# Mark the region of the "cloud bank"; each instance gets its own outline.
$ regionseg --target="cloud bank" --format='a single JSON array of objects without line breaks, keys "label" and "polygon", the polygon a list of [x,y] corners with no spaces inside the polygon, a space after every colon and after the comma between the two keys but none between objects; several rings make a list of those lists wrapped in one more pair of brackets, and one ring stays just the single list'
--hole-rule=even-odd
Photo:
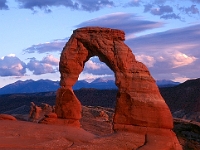
[{"label": "cloud bank", "polygon": [[58,67],[59,61],[58,59],[53,57],[52,55],[49,55],[45,57],[40,61],[33,57],[34,58],[30,58],[30,60],[27,64],[27,68],[31,71],[32,71],[34,75],[37,75],[49,73],[53,73],[58,72]]},{"label": "cloud bank", "polygon": [[73,10],[79,10],[88,11],[90,12],[97,11],[105,7],[112,7],[114,6],[114,2],[110,0],[97,0],[99,1],[93,0],[58,0],[60,1],[54,0],[35,0],[37,1],[31,0],[17,0],[20,6],[20,8],[30,9],[31,10],[36,11],[36,9],[41,9],[45,11],[46,12],[52,12],[51,7],[56,7],[63,6],[67,8],[69,8]]},{"label": "cloud bank", "polygon": [[42,54],[40,53],[53,52],[61,52],[61,51],[68,40],[70,38],[67,38],[63,39],[55,40],[51,42],[42,43],[34,45],[23,50],[23,52],[28,53],[38,53]]},{"label": "cloud bank", "polygon": [[[139,7],[143,8],[143,12],[145,13],[149,13],[156,16],[160,16],[160,18],[165,19],[178,19],[183,21],[184,19],[184,15],[186,14],[190,16],[198,16],[199,19],[199,13],[200,1],[198,0],[190,0],[179,3],[181,2],[178,0],[139,0],[131,0],[131,1],[124,5],[124,7]],[[186,5],[187,3],[187,7]]]},{"label": "cloud bank", "polygon": [[53,55],[49,55],[45,57],[41,60],[37,60],[36,58],[30,58],[29,62],[27,64],[21,60],[13,54],[0,58],[0,75],[1,77],[12,76],[26,76],[27,70],[25,69],[27,69],[33,72],[34,75],[39,75],[49,73],[53,73],[58,72],[58,69],[59,59],[55,58]]},{"label": "cloud bank", "polygon": [[198,25],[194,25],[187,27],[183,28],[179,28],[159,33],[151,34],[127,40],[126,43],[132,50],[138,60],[146,64],[149,68],[154,78],[159,79],[167,78],[168,79],[174,79],[179,77],[195,78],[200,76],[200,71],[199,73],[200,65],[199,67],[200,61],[200,53],[199,51],[200,45],[199,41],[200,37],[200,32],[197,30],[200,28],[200,24],[196,24]]}]

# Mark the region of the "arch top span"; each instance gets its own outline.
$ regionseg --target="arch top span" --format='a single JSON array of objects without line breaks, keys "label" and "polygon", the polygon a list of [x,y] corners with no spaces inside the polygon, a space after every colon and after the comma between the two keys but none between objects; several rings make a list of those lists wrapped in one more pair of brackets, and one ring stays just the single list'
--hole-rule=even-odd
[{"label": "arch top span", "polygon": [[125,39],[125,35],[124,31],[117,29],[106,28],[100,27],[82,27],[84,28],[79,28],[73,31],[73,34],[78,37],[77,34],[103,34],[101,35],[105,34],[107,36],[108,34],[110,38],[111,37],[114,39],[119,39],[124,41]]},{"label": "arch top span", "polygon": [[59,70],[61,75],[60,88],[57,92],[56,105],[56,114],[61,118],[79,120],[81,117],[81,105],[79,101],[76,97],[72,89],[84,67],[85,62],[89,60],[90,57],[94,56],[98,56],[100,60],[104,62],[115,74],[115,82],[118,88],[117,100],[116,105],[115,114],[113,122],[114,130],[123,129],[126,125],[159,128],[163,128],[172,129],[173,126],[172,117],[168,107],[159,92],[159,90],[147,67],[142,63],[137,61],[131,49],[124,43],[125,38],[125,34],[122,30],[98,27],[86,27],[74,30],[71,37],[63,49],[60,59]]}]

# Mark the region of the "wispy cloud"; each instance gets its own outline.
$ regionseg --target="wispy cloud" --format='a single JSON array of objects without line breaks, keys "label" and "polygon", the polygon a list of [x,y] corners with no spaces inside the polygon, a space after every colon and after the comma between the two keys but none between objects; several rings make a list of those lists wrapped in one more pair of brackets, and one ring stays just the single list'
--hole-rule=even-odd
[{"label": "wispy cloud", "polygon": [[182,19],[179,15],[174,13],[169,13],[171,14],[166,14],[161,16],[160,18],[168,20],[166,19],[175,19],[182,20]]},{"label": "wispy cloud", "polygon": [[42,43],[40,44],[32,45],[32,46],[27,48],[23,50],[26,53],[39,53],[54,52],[61,52],[64,46],[68,40],[68,38],[64,38],[66,39],[59,40],[55,40],[51,42]]},{"label": "wispy cloud", "polygon": [[131,13],[125,13],[119,12],[117,13],[109,14],[104,16],[98,17],[94,19],[80,23],[75,27],[93,26],[99,26],[104,27],[121,29],[121,30],[125,31],[125,32],[128,37],[131,33],[132,34],[156,28],[162,27],[164,23],[160,22],[150,21],[143,19],[142,18]]},{"label": "wispy cloud", "polygon": [[114,2],[110,0],[101,0],[97,1],[89,0],[58,0],[60,1],[52,0],[44,0],[46,1],[40,0],[35,1],[31,0],[15,0],[19,3],[20,7],[21,8],[30,9],[34,11],[36,11],[36,9],[41,9],[45,11],[45,12],[49,12],[53,11],[50,9],[53,7],[57,7],[62,6],[75,10],[79,10],[88,11],[90,12],[97,11],[105,7],[112,7],[114,6]]}]

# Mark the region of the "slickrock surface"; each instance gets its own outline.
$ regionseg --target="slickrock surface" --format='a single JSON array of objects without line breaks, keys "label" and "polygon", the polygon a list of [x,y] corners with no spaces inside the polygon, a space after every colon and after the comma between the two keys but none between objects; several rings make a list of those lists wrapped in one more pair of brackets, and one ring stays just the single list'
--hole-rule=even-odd
[{"label": "slickrock surface", "polygon": [[[49,125],[22,121],[0,120],[0,149],[3,150],[95,150],[108,150],[112,149],[119,150],[179,150],[180,148],[178,143],[174,143],[170,142],[175,138],[172,131],[169,132],[167,129],[152,129],[148,131],[139,127],[135,127],[135,132],[128,132],[122,131],[109,133],[111,124],[110,122],[104,122],[90,118],[92,120],[87,119],[87,120],[83,117],[81,121],[83,124],[82,128],[78,128],[62,125]],[[93,131],[98,134],[99,135],[93,134]],[[88,116],[87,117],[91,116],[91,114]],[[153,131],[156,130],[156,133]]]},{"label": "slickrock surface", "polygon": [[0,149],[3,150],[43,150],[41,149],[48,150],[61,150],[66,149],[75,145],[77,146],[82,144],[86,144],[96,137],[96,136],[80,128],[68,127],[64,126],[39,124],[30,122],[20,121],[12,121],[2,120],[4,121],[0,121]]},{"label": "slickrock surface", "polygon": [[118,132],[124,131],[142,135],[144,142],[140,149],[181,149],[175,134],[171,131],[173,127],[173,121],[172,116],[168,107],[160,94],[157,86],[155,82],[147,68],[143,63],[136,61],[135,57],[130,48],[124,43],[125,35],[123,31],[115,29],[96,27],[88,27],[75,30],[69,40],[66,44],[61,54],[59,66],[59,70],[61,74],[60,89],[58,89],[57,94],[55,111],[58,116],[58,118],[79,120],[81,117],[81,105],[73,92],[72,87],[78,79],[79,75],[82,71],[85,63],[93,56],[98,56],[100,60],[106,64],[115,74],[115,82],[118,88],[117,100],[114,118],[113,121],[113,129]]}]

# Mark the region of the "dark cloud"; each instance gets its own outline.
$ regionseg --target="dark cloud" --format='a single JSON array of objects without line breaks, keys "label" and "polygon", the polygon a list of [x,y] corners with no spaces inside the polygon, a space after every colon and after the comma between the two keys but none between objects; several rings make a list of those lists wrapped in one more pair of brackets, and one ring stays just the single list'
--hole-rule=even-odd
[{"label": "dark cloud", "polygon": [[114,2],[109,0],[97,0],[99,1],[95,0],[97,1],[93,0],[77,0],[78,4],[79,4],[79,8],[84,10],[87,11],[91,11],[89,12],[96,11],[97,11],[104,7],[109,6],[114,6]]},{"label": "dark cloud", "polygon": [[133,14],[127,13],[115,13],[111,14],[97,18],[84,22],[76,26],[77,27],[94,26],[99,26],[111,28],[115,28],[120,29],[125,31],[127,35],[140,32],[151,29],[158,28],[163,26],[163,24],[164,23],[145,20]]},{"label": "dark cloud", "polygon": [[[33,57],[34,58],[30,58],[30,60],[27,64],[27,68],[31,71],[33,71],[33,74],[37,75],[49,73],[54,73],[58,71],[58,64],[59,60],[55,58],[51,55],[48,56],[43,58],[44,59],[40,61]],[[56,70],[55,68],[56,66]]]},{"label": "dark cloud", "polygon": [[61,52],[64,46],[68,40],[70,38],[66,38],[66,39],[59,40],[55,40],[51,42],[42,43],[42,44],[33,45],[30,47],[23,50],[26,53],[37,53],[35,52],[39,53],[54,52]]},{"label": "dark cloud", "polygon": [[173,8],[167,5],[165,6],[160,6],[156,8],[152,8],[150,12],[152,13],[150,14],[156,15],[160,15],[158,16],[168,13],[172,13],[173,12]]},{"label": "dark cloud", "polygon": [[147,13],[145,12],[150,12],[153,6],[152,4],[148,4],[144,5],[144,12]]},{"label": "dark cloud", "polygon": [[[151,13],[152,15],[156,15],[163,19],[178,19],[182,21],[185,19],[183,19],[185,14],[189,14],[191,17],[197,14],[199,14],[199,8],[200,0],[190,0],[188,4],[192,6],[186,8],[185,3],[179,3],[179,1],[177,0],[144,0],[136,1],[138,0],[133,0],[133,1],[126,4],[125,6],[134,7],[143,7],[144,9],[144,13]],[[134,3],[135,1],[138,5],[136,5]]]},{"label": "dark cloud", "polygon": [[9,8],[7,4],[6,5],[7,1],[8,0],[0,0],[0,10],[4,10],[2,9],[7,10]]},{"label": "dark cloud", "polygon": [[179,9],[189,15],[198,14],[199,14],[199,9],[195,6],[197,5],[192,5],[189,7],[180,7]]},{"label": "dark cloud", "polygon": [[6,56],[0,59],[0,76],[23,76],[26,72],[26,64],[18,58],[16,56],[12,55],[8,56]]},{"label": "dark cloud", "polygon": [[102,8],[108,6],[114,6],[114,2],[109,0],[101,0],[97,1],[89,0],[58,0],[60,1],[52,0],[34,0],[36,1],[30,0],[17,0],[17,2],[19,2],[21,8],[30,9],[35,11],[36,8],[41,9],[42,9],[46,12],[51,12],[51,7],[56,6],[54,7],[62,6],[73,9],[74,10],[82,10],[91,12],[100,10]]},{"label": "dark cloud", "polygon": [[182,18],[180,16],[173,13],[169,14],[166,14],[161,16],[160,18],[167,19],[175,19],[182,20]]},{"label": "dark cloud", "polygon": [[170,79],[181,78],[185,77],[190,78],[196,78],[200,76],[200,71],[199,73],[200,65],[199,67],[200,59],[200,53],[199,49],[200,45],[199,41],[200,37],[200,31],[199,33],[200,24],[195,25],[187,27],[175,29],[159,33],[151,34],[127,40],[126,43],[131,48],[137,59],[145,63],[149,68],[154,78],[159,79],[167,78]]}]

